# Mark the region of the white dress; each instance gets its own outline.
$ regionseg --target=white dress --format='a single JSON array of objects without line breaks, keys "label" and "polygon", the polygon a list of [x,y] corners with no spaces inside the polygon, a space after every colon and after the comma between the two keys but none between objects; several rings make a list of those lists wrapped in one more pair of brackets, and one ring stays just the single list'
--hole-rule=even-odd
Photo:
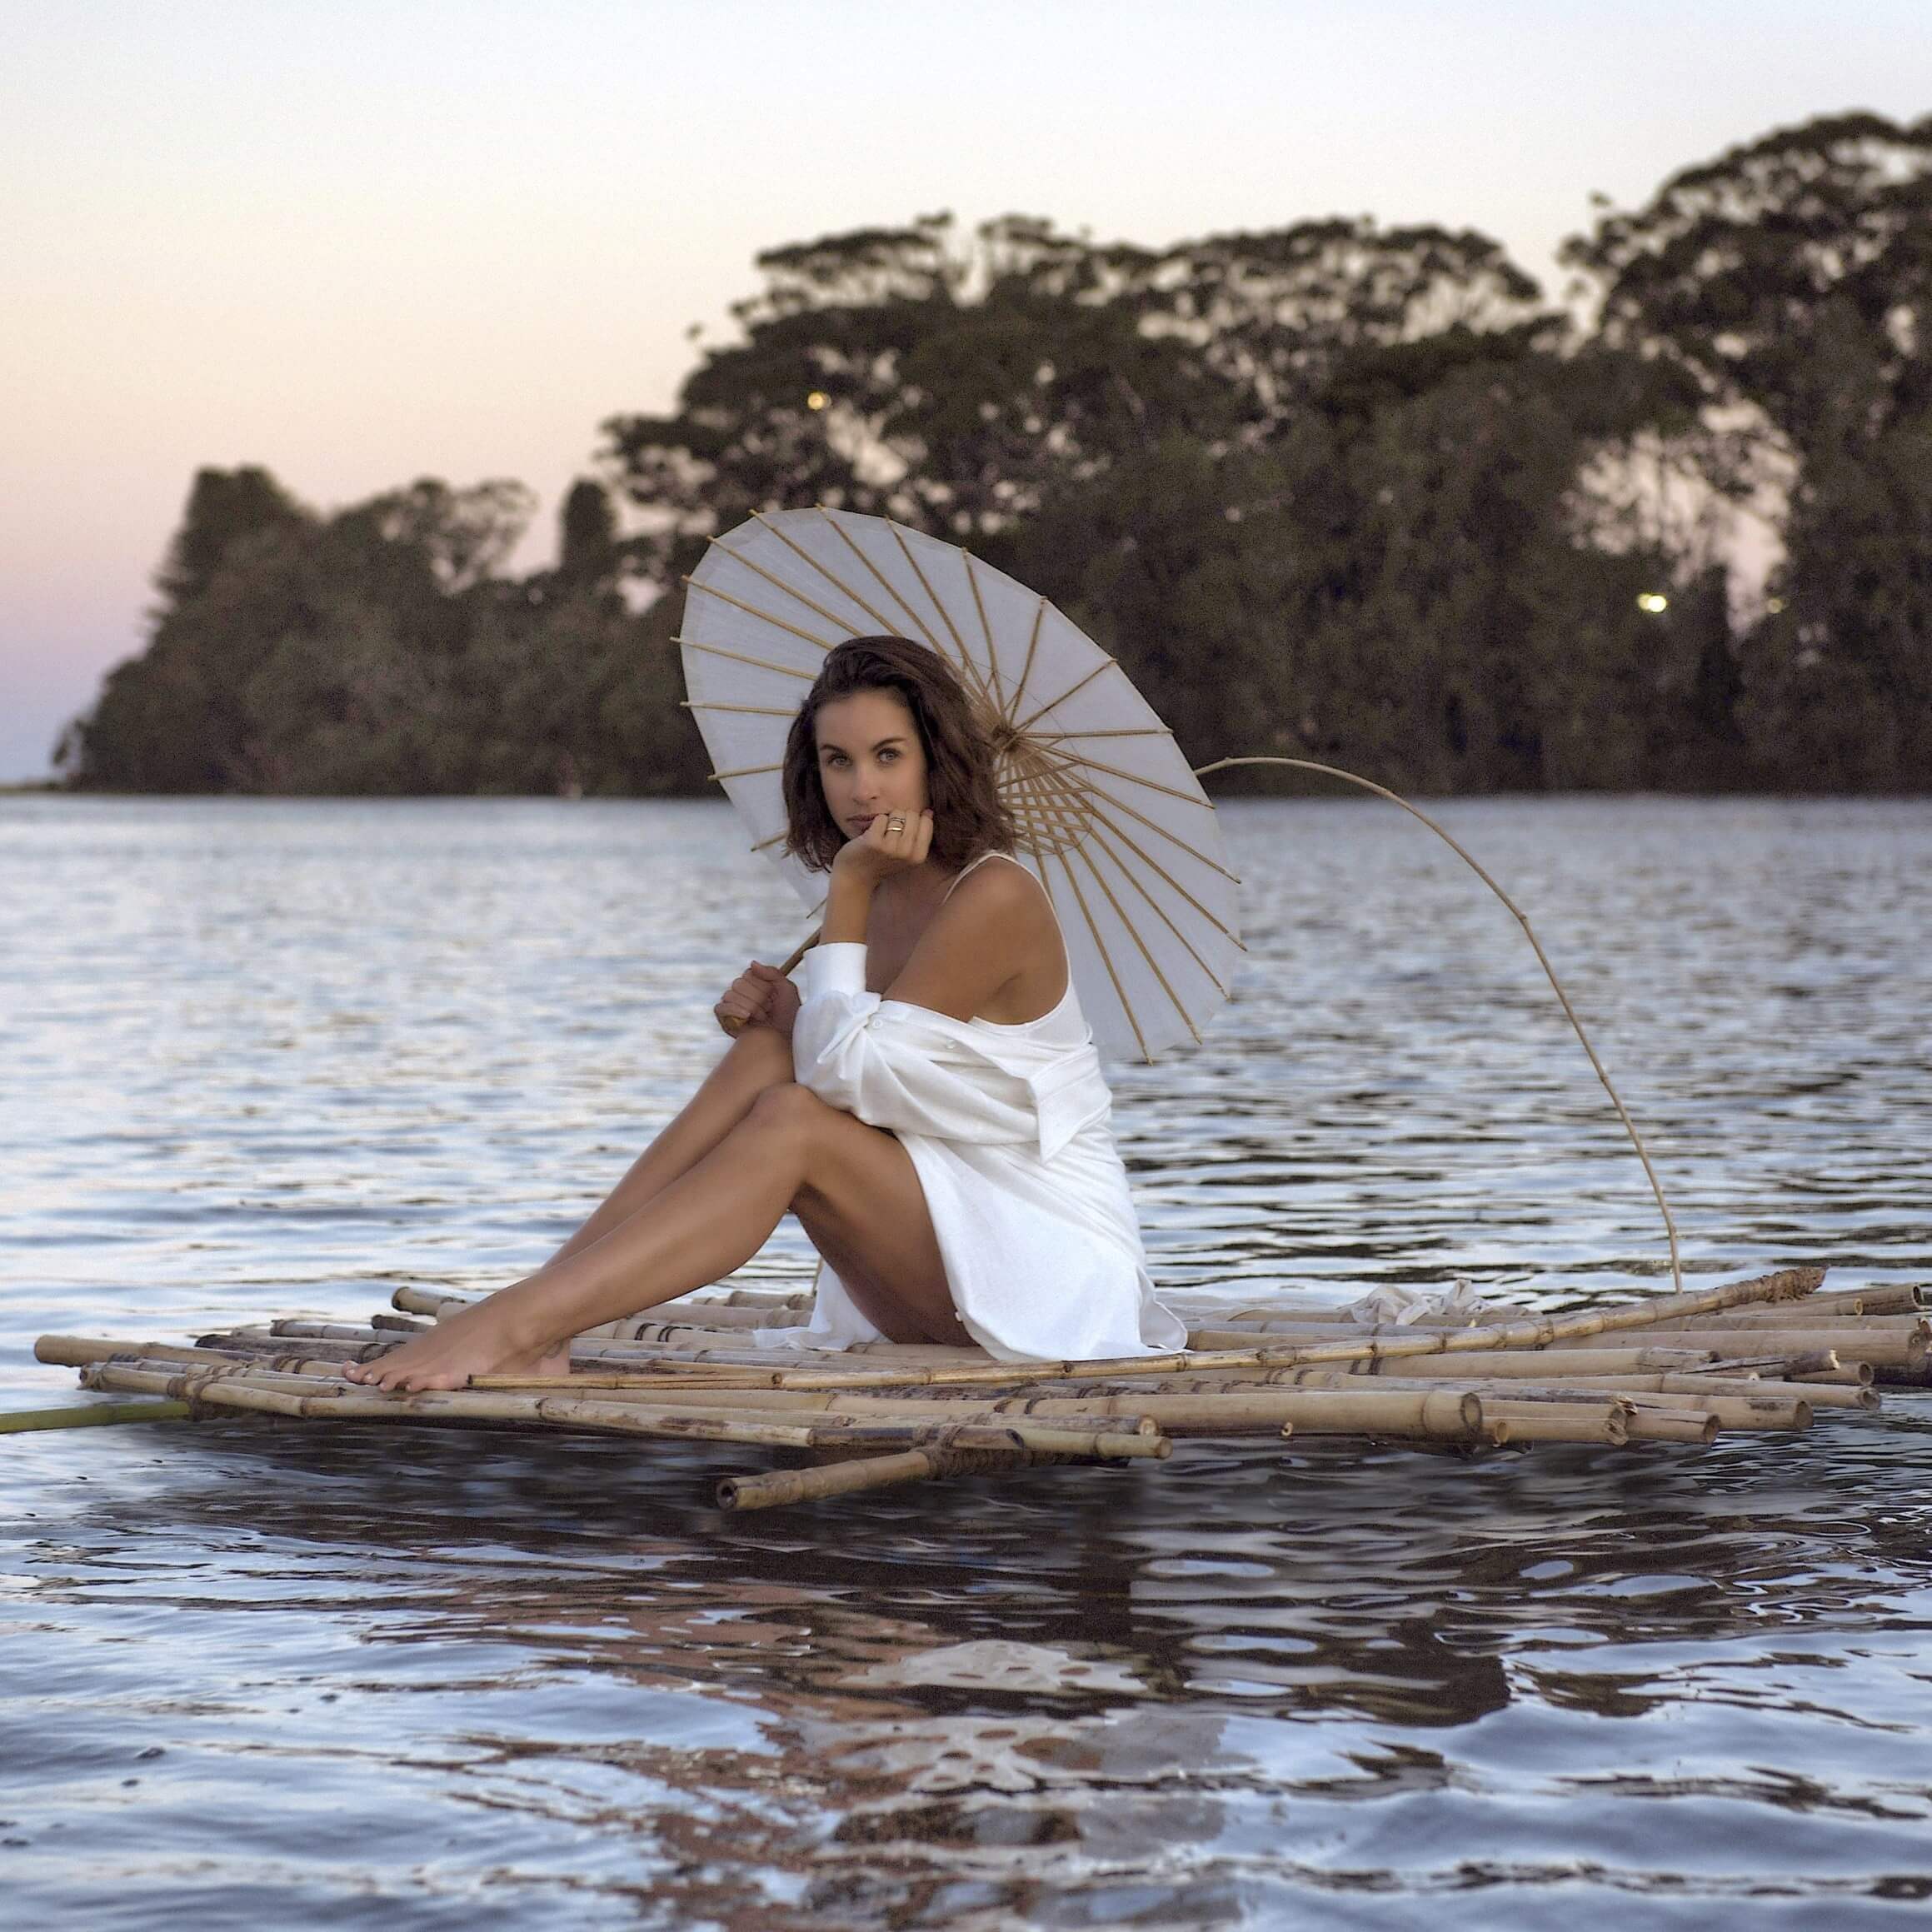
[{"label": "white dress", "polygon": [[[1007,1360],[1089,1360],[1181,1350],[1186,1343],[1186,1325],[1156,1299],[1122,1164],[1108,1126],[1112,1101],[1071,982],[1057,1006],[1038,1020],[1015,1025],[953,1018],[866,991],[865,946],[830,943],[806,953],[792,1041],[796,1081],[829,1103],[899,1136],[918,1173],[955,1305],[968,1334],[994,1358]],[[811,1325],[756,1330],[759,1345],[836,1350],[882,1338],[828,1266],[821,1268]]]}]

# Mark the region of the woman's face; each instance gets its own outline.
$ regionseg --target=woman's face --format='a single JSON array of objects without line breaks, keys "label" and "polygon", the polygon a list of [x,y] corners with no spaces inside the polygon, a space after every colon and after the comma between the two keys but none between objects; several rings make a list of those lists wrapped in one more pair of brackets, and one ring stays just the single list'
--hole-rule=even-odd
[{"label": "woman's face", "polygon": [[905,701],[894,691],[866,690],[822,704],[814,720],[818,770],[826,804],[831,817],[849,839],[860,836],[881,813],[911,816],[928,806],[926,761],[916,721]]}]

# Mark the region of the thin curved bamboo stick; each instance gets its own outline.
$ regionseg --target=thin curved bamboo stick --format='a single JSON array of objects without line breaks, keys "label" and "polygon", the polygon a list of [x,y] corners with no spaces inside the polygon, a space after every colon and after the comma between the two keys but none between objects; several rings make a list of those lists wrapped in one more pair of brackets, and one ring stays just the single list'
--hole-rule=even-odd
[{"label": "thin curved bamboo stick", "polygon": [[1368,791],[1400,806],[1442,838],[1497,896],[1519,923],[1632,1143],[1647,1176],[1666,1229],[1674,1287],[1680,1293],[1684,1290],[1675,1223],[1645,1145],[1602,1063],[1525,912],[1465,847],[1435,820],[1385,786],[1344,769],[1310,761],[1277,756],[1253,755],[1221,759],[1194,770],[1197,778],[1238,766],[1279,766],[1339,779]]}]

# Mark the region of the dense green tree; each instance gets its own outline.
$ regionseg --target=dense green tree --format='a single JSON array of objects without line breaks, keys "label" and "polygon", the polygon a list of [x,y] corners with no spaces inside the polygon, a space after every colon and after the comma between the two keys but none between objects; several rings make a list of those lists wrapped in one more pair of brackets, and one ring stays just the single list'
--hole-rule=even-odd
[{"label": "dense green tree", "polygon": [[1825,117],[1773,132],[1674,176],[1641,210],[1604,212],[1592,232],[1566,244],[1565,257],[1597,286],[1605,340],[1677,359],[1719,406],[1745,407],[1795,466],[1773,613],[1740,645],[1740,706],[1766,776],[1874,787],[1925,785],[1932,769],[1932,115],[1910,126],[1858,112]]},{"label": "dense green tree", "polygon": [[205,591],[237,547],[259,535],[301,527],[313,521],[311,514],[288,496],[265,468],[247,465],[232,472],[204,467],[194,477],[182,522],[155,581],[163,600],[163,612],[192,601]]},{"label": "dense green tree", "polygon": [[1835,433],[1852,366],[1830,346],[1857,344],[1860,408],[1910,413],[1928,401],[1925,334],[1932,308],[1932,115],[1911,126],[1860,112],[1822,118],[1770,133],[1673,176],[1640,211],[1602,212],[1591,232],[1565,242],[1562,256],[1597,287],[1605,340],[1675,354],[1701,376],[1714,397],[1748,399],[1801,452]]},{"label": "dense green tree", "polygon": [[1089,483],[1177,435],[1217,451],[1264,436],[1340,356],[1445,327],[1486,328],[1520,321],[1536,291],[1486,238],[1420,228],[1378,233],[1368,222],[1307,223],[1276,232],[1221,237],[1160,252],[1093,245],[1024,217],[985,223],[970,248],[955,249],[946,216],[900,230],[869,229],[771,252],[758,258],[766,288],[735,310],[745,340],[706,356],[669,417],[615,417],[606,426],[608,473],[643,519],[634,547],[646,575],[664,582],[690,568],[708,537],[756,510],[823,503],[880,514],[976,542],[1036,513],[1054,492]]},{"label": "dense green tree", "polygon": [[579,478],[567,493],[560,515],[557,576],[563,583],[582,589],[607,587],[615,582],[623,563],[615,512],[607,490],[594,479]]}]

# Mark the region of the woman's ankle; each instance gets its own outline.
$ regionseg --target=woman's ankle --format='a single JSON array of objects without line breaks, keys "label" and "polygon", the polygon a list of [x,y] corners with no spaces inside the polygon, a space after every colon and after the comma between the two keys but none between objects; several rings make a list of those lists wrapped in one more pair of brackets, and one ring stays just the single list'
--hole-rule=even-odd
[{"label": "woman's ankle", "polygon": [[559,1334],[559,1315],[555,1307],[557,1283],[550,1278],[555,1262],[488,1297],[478,1308],[486,1310],[497,1343],[507,1353],[517,1356],[546,1355],[567,1345],[574,1330],[566,1327]]}]

